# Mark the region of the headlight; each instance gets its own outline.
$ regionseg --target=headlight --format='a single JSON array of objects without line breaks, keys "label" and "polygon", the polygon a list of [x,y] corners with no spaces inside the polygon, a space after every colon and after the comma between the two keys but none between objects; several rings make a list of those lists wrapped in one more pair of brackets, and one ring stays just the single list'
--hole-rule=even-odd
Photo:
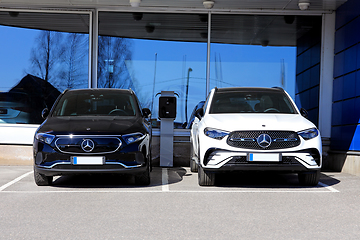
[{"label": "headlight", "polygon": [[40,141],[50,145],[53,140],[55,137],[54,135],[43,133],[37,133],[35,137],[37,139]]},{"label": "headlight", "polygon": [[204,134],[209,137],[215,139],[220,140],[227,136],[230,133],[225,131],[220,130],[216,129],[206,128],[204,130]]},{"label": "headlight", "polygon": [[319,135],[319,131],[315,128],[311,128],[313,129],[310,129],[298,132],[298,136],[299,134],[304,140],[308,140],[316,137]]},{"label": "headlight", "polygon": [[139,141],[145,138],[145,135],[141,133],[135,133],[131,134],[123,135],[122,137],[127,144],[133,143],[134,142]]}]

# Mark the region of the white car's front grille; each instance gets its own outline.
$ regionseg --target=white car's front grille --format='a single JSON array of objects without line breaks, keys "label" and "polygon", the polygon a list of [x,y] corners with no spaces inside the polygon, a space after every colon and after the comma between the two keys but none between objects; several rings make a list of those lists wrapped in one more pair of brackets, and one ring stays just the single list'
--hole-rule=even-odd
[{"label": "white car's front grille", "polygon": [[229,134],[227,141],[228,145],[239,148],[249,149],[264,150],[283,149],[295,147],[300,145],[300,138],[296,132],[288,131],[236,131]]}]

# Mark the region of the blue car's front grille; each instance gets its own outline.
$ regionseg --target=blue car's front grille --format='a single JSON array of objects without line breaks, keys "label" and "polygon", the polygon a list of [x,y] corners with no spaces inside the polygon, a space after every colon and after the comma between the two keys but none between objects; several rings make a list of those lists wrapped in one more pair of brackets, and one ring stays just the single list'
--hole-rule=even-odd
[{"label": "blue car's front grille", "polygon": [[100,154],[111,153],[115,152],[119,149],[121,145],[121,141],[118,137],[108,136],[59,136],[56,140],[55,144],[58,150],[63,153],[78,154]]}]

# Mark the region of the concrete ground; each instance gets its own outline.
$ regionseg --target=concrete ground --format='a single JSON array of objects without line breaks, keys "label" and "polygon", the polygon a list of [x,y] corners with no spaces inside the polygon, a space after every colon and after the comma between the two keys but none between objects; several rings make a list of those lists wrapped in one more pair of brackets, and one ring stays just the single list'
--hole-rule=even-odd
[{"label": "concrete ground", "polygon": [[220,176],[218,183],[215,187],[200,187],[197,183],[197,173],[191,173],[187,167],[165,168],[155,168],[151,174],[151,185],[144,187],[133,186],[133,178],[128,176],[104,175],[89,175],[60,177],[55,179],[53,186],[39,187],[35,185],[31,166],[0,166],[0,239],[311,239],[360,239],[360,178],[351,174],[326,172],[322,173],[319,185],[315,187],[304,187],[299,185],[295,174],[254,173],[244,174],[229,174]]}]

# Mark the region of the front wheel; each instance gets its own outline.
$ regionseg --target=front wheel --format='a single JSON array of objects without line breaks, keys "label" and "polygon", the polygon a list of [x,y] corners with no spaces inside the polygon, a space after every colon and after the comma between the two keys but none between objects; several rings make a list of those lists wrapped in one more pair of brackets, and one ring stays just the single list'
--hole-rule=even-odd
[{"label": "front wheel", "polygon": [[190,171],[193,172],[198,172],[198,166],[195,160],[194,159],[195,156],[192,143],[191,142],[190,151]]},{"label": "front wheel", "polygon": [[198,166],[198,184],[201,186],[211,186],[215,185],[215,178],[216,174],[214,173],[205,171],[199,164]]},{"label": "front wheel", "polygon": [[146,171],[143,172],[143,173],[136,175],[135,176],[135,184],[137,185],[141,185],[145,186],[150,184],[150,168],[151,167],[147,166]]},{"label": "front wheel", "polygon": [[191,172],[198,172],[198,166],[196,162],[192,157],[190,160],[190,168]]},{"label": "front wheel", "polygon": [[47,186],[51,185],[53,180],[53,176],[46,176],[38,172],[34,169],[34,177],[35,183],[39,186]]},{"label": "front wheel", "polygon": [[306,186],[316,186],[318,184],[320,177],[320,170],[313,172],[298,173],[298,177],[299,181],[300,184]]}]

